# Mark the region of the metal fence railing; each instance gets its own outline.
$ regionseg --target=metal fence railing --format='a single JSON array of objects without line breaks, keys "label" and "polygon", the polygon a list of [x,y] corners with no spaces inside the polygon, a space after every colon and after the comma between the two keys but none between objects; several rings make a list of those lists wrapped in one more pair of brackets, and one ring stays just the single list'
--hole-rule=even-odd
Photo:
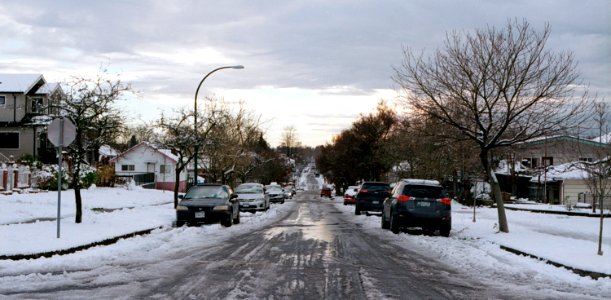
[{"label": "metal fence railing", "polygon": [[141,174],[125,175],[117,175],[116,177],[120,180],[126,181],[127,182],[131,180],[133,180],[136,186],[141,186],[146,184],[150,184],[155,182],[155,173],[139,173]]}]

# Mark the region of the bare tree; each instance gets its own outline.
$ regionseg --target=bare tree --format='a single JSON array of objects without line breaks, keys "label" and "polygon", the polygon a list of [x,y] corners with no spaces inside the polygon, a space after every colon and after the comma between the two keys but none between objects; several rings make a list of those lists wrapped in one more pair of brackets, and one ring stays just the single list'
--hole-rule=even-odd
[{"label": "bare tree", "polygon": [[288,126],[283,129],[283,131],[281,135],[281,143],[280,147],[285,148],[287,157],[291,157],[292,151],[291,153],[291,149],[295,148],[300,146],[301,144],[299,141],[297,131],[295,127],[293,126]]},{"label": "bare tree", "polygon": [[210,133],[208,137],[208,142],[204,144],[203,152],[206,156],[208,163],[206,167],[208,174],[213,181],[220,181],[223,183],[228,183],[235,179],[236,175],[244,179],[248,174],[254,170],[258,161],[255,156],[254,149],[261,135],[261,131],[259,127],[259,120],[261,119],[245,109],[244,105],[240,104],[237,111],[232,111],[222,99],[215,101],[217,114],[216,121],[216,125]]},{"label": "bare tree", "polygon": [[[607,144],[607,147],[602,148],[597,151],[596,156],[592,161],[583,161],[578,165],[584,170],[586,175],[584,181],[588,187],[593,196],[592,207],[593,213],[596,212],[596,206],[598,205],[600,212],[599,236],[597,255],[603,255],[602,246],[602,242],[604,218],[604,199],[611,197],[611,146]],[[595,104],[593,117],[598,130],[601,144],[602,142],[602,137],[609,133],[608,128],[608,116],[609,118],[608,106],[606,102],[599,102]]]},{"label": "bare tree", "polygon": [[511,19],[503,29],[491,27],[468,33],[455,32],[447,35],[444,47],[436,51],[431,59],[425,60],[422,55],[416,55],[409,49],[404,50],[405,57],[401,67],[396,69],[393,78],[405,92],[405,99],[412,114],[422,114],[430,116],[456,128],[461,132],[460,138],[472,139],[479,146],[479,159],[491,185],[497,205],[500,231],[509,232],[499,184],[493,171],[490,158],[491,150],[562,131],[574,127],[583,121],[585,104],[588,100],[585,95],[575,98],[578,75],[572,53],[568,52],[553,53],[544,48],[550,33],[549,25],[540,33],[532,29],[527,21],[519,22]]},{"label": "bare tree", "polygon": [[[178,203],[178,194],[180,186],[180,174],[185,171],[189,163],[194,159],[195,151],[195,146],[198,141],[205,141],[210,131],[214,126],[214,122],[205,121],[200,123],[200,127],[196,132],[189,120],[193,115],[193,113],[182,109],[174,118],[167,118],[162,115],[161,119],[157,121],[157,126],[163,133],[158,142],[165,147],[169,148],[178,158],[175,167],[174,204],[175,208]],[[213,118],[207,117],[203,117],[204,120],[210,120]],[[200,113],[200,116],[205,115]]]},{"label": "bare tree", "polygon": [[65,92],[59,102],[61,114],[68,118],[75,124],[76,134],[74,142],[66,149],[73,162],[71,184],[75,193],[76,208],[75,223],[82,223],[82,198],[80,193],[82,186],[82,173],[89,162],[87,158],[88,153],[98,150],[101,145],[109,143],[115,140],[123,127],[124,121],[121,112],[113,106],[116,101],[121,98],[123,94],[131,90],[130,86],[124,84],[119,80],[108,79],[105,72],[94,78],[75,77],[69,82],[62,84]]}]

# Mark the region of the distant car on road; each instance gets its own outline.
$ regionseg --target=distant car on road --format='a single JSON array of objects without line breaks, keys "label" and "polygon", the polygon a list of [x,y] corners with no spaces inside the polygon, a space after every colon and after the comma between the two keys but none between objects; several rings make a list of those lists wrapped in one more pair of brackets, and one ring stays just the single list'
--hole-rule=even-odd
[{"label": "distant car on road", "polygon": [[446,195],[443,188],[438,181],[434,180],[408,179],[404,179],[397,183],[390,196],[384,202],[383,213],[381,219],[381,227],[385,229],[389,229],[394,233],[399,233],[402,228],[407,227],[420,227],[426,232],[430,232],[438,230],[442,236],[449,236],[451,228],[451,200]]},{"label": "distant car on road", "polygon": [[389,183],[383,182],[364,182],[360,187],[356,195],[355,200],[355,215],[360,215],[363,211],[367,212],[372,211],[377,212],[381,212],[383,207],[383,201],[389,196],[390,192],[390,187]]},{"label": "distant car on road", "polygon": [[259,183],[244,183],[235,188],[235,192],[238,196],[240,203],[240,211],[264,211],[270,208],[270,204],[269,197],[265,194],[263,185]]},{"label": "distant car on road", "polygon": [[276,202],[280,203],[284,203],[285,201],[285,197],[284,192],[280,186],[278,185],[269,185],[267,186],[266,187],[266,192],[269,198],[269,201],[272,202],[276,203]]},{"label": "distant car on road", "polygon": [[199,184],[189,188],[184,196],[179,195],[180,201],[176,208],[176,225],[181,226],[185,224],[194,225],[201,223],[207,223],[220,221],[223,226],[228,227],[240,223],[239,204],[238,196],[232,190],[229,186],[218,184]]},{"label": "distant car on road", "polygon": [[344,202],[343,200],[344,205],[353,204],[357,203],[355,197],[358,192],[358,186],[349,186],[346,190],[343,197]]},{"label": "distant car on road", "polygon": [[332,189],[331,187],[327,185],[323,185],[323,187],[321,189],[320,196],[322,197],[326,197],[331,198],[332,196]]}]

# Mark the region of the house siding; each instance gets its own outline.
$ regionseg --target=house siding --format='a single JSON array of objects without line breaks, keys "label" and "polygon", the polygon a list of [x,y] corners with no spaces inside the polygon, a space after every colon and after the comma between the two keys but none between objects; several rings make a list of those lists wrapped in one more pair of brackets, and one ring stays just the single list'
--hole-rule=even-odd
[{"label": "house siding", "polygon": [[[175,161],[174,161],[155,149],[145,144],[139,144],[118,157],[114,160],[115,164],[115,172],[117,176],[128,176],[147,173],[155,173],[155,188],[165,190],[173,190],[176,176],[175,167]],[[186,177],[186,172],[180,173],[179,190],[180,192],[184,192],[187,186]],[[122,171],[122,165],[134,165],[134,171]],[[166,173],[160,173],[160,165],[166,165]]]},{"label": "house siding", "polygon": [[562,204],[569,205],[573,205],[577,203],[579,198],[579,194],[582,193],[589,192],[589,189],[583,180],[579,179],[574,179],[570,180],[563,180],[563,195]]},{"label": "house siding", "polygon": [[[25,116],[27,107],[26,106],[25,95],[21,93],[0,93],[0,96],[5,96],[6,101],[5,105],[0,105],[0,121],[5,122],[19,122]],[[18,108],[15,110],[15,106]]]},{"label": "house siding", "polygon": [[19,132],[19,149],[12,149],[0,148],[0,153],[7,157],[12,156],[15,160],[27,154],[33,154],[34,146],[34,130],[30,127],[0,127],[0,132]]}]

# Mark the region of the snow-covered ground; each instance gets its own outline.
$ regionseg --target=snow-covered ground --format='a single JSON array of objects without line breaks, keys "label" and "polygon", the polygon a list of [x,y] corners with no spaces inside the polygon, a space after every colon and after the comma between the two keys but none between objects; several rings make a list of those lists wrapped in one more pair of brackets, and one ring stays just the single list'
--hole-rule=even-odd
[{"label": "snow-covered ground", "polygon": [[[157,260],[166,254],[168,249],[187,251],[193,247],[210,245],[236,234],[242,234],[273,223],[289,213],[296,203],[291,201],[281,205],[273,205],[269,211],[254,214],[242,213],[241,224],[228,228],[215,224],[198,227],[172,228],[175,215],[172,204],[172,193],[153,190],[117,188],[95,188],[83,191],[83,224],[74,224],[74,198],[73,191],[62,192],[61,238],[56,238],[56,223],[53,219],[57,213],[57,196],[55,192],[6,196],[0,196],[0,255],[30,254],[71,248],[146,229],[158,228],[149,235],[122,240],[113,245],[96,247],[68,255],[22,261],[0,260],[0,286],[4,275],[27,274],[31,272],[55,272],[95,265],[105,266],[116,265],[129,260]],[[404,247],[418,247],[440,260],[464,269],[476,272],[481,268],[493,270],[498,267],[499,259],[505,262],[498,272],[514,273],[525,281],[539,272],[560,280],[611,292],[611,278],[592,279],[588,277],[581,277],[565,269],[552,266],[538,260],[512,254],[498,249],[502,245],[575,268],[607,274],[611,274],[611,219],[604,219],[603,256],[597,255],[597,246],[599,218],[544,214],[519,211],[507,211],[510,233],[498,233],[496,229],[497,215],[496,209],[476,208],[476,222],[472,221],[474,209],[453,203],[453,227],[450,238],[412,234],[393,235],[390,231],[380,229],[380,218],[376,216],[353,216],[353,206],[344,206],[339,196],[334,200],[339,210],[350,216],[350,220],[361,224],[372,234],[384,235]],[[324,179],[318,177],[320,185]],[[139,253],[147,253],[145,258]]]}]

